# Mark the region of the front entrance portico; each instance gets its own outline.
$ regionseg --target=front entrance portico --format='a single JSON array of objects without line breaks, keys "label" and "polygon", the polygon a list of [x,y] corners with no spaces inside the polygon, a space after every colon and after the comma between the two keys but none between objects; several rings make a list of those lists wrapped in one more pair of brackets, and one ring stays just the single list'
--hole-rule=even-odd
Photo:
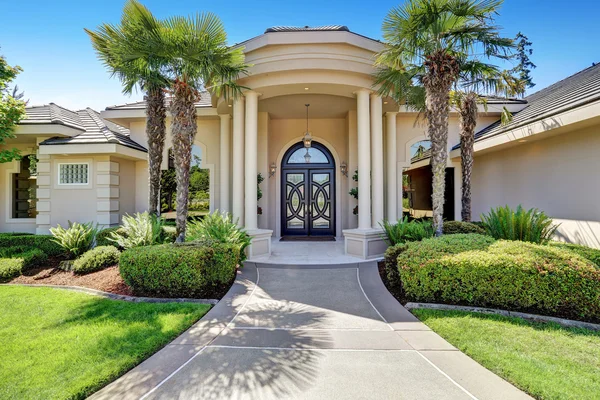
[{"label": "front entrance portico", "polygon": [[[381,49],[381,43],[336,28],[327,34],[328,40],[315,41],[323,32],[268,32],[244,43],[246,62],[251,65],[248,75],[237,82],[247,88],[242,97],[233,101],[218,98],[216,108],[218,114],[232,114],[232,126],[221,125],[221,138],[232,132],[231,140],[221,140],[220,154],[231,154],[231,205],[227,208],[254,239],[249,254],[255,258],[271,251],[271,237],[277,240],[283,237],[330,237],[344,243],[344,249],[350,255],[364,259],[382,256],[385,248],[379,223],[385,218],[398,216],[397,175],[385,172],[397,170],[396,160],[384,152],[384,113],[398,113],[398,105],[390,99],[379,96],[373,86],[373,55]],[[307,121],[314,139],[314,158],[305,163],[300,141],[306,130]],[[385,126],[395,131],[396,114],[388,114]],[[357,187],[360,194],[357,200],[349,194],[350,190]],[[310,121],[305,120],[305,104],[310,104]],[[257,177],[259,173],[265,178],[257,189]],[[324,155],[324,162],[316,162],[319,155]],[[222,209],[228,201],[221,201]],[[358,173],[358,182],[352,179]]]}]

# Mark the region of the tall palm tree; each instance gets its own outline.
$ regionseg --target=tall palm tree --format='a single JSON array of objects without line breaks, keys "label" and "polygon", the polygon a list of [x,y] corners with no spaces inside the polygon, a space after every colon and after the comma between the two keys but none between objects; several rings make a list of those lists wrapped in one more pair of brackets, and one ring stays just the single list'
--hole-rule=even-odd
[{"label": "tall palm tree", "polygon": [[152,63],[160,68],[172,81],[170,111],[172,115],[172,123],[171,128],[176,171],[177,193],[176,225],[177,241],[182,242],[185,238],[188,208],[190,169],[192,148],[197,131],[196,110],[195,104],[199,99],[202,90],[206,90],[218,97],[226,98],[239,96],[243,88],[234,81],[248,70],[244,60],[243,48],[238,47],[234,48],[227,45],[227,35],[221,20],[213,13],[204,13],[189,17],[174,17],[161,21],[162,28],[140,46],[141,51],[153,59]]},{"label": "tall palm tree", "polygon": [[381,68],[394,72],[399,72],[402,81],[399,85],[408,85],[416,83],[424,88],[427,129],[431,144],[432,156],[431,161],[433,177],[432,182],[432,197],[433,221],[436,235],[442,235],[445,180],[445,170],[447,163],[448,126],[450,91],[459,77],[462,62],[467,62],[479,56],[487,57],[493,55],[499,56],[512,46],[512,40],[499,37],[498,28],[493,25],[493,18],[502,4],[502,0],[409,0],[401,6],[393,9],[389,12],[383,23],[383,36],[387,46],[378,54],[377,63]]},{"label": "tall palm tree", "polygon": [[153,16],[149,10],[135,0],[129,0],[124,7],[120,25],[103,24],[94,31],[85,29],[90,38],[98,56],[113,76],[117,76],[123,84],[123,93],[130,95],[137,86],[144,92],[144,99],[146,103],[146,132],[148,144],[149,189],[148,208],[150,213],[157,215],[160,210],[160,184],[161,168],[166,131],[166,117],[165,90],[170,83],[167,77],[161,72],[161,66],[151,62],[152,55],[147,52],[140,51],[139,46],[143,46],[146,39],[156,34],[161,28],[160,22]]},{"label": "tall palm tree", "polygon": [[[491,95],[507,97],[523,96],[526,82],[518,77],[514,71],[501,71],[493,66],[474,61],[462,64],[460,81],[455,85],[455,89],[451,94],[451,105],[455,107],[459,115],[462,176],[461,195],[461,219],[466,222],[471,222],[471,182],[474,160],[474,152],[475,132],[478,115],[478,105],[482,104],[487,112],[487,96]],[[512,120],[512,115],[504,106],[501,112],[501,123],[505,124]]]}]

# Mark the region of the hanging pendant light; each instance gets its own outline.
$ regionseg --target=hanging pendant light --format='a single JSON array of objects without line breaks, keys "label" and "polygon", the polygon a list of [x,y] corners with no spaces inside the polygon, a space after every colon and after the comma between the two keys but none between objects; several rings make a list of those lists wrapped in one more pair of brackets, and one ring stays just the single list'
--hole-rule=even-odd
[{"label": "hanging pendant light", "polygon": [[306,148],[306,153],[304,157],[306,163],[310,163],[311,156],[310,156],[309,152],[309,148]]},{"label": "hanging pendant light", "polygon": [[[308,128],[309,128],[308,124],[309,120],[308,112],[310,104],[305,104],[306,108],[306,130],[305,134],[303,138],[304,148],[309,149],[311,146],[312,140],[312,136]],[[308,154],[308,150],[307,151],[307,155],[304,157],[308,156],[310,160],[310,155]]]}]

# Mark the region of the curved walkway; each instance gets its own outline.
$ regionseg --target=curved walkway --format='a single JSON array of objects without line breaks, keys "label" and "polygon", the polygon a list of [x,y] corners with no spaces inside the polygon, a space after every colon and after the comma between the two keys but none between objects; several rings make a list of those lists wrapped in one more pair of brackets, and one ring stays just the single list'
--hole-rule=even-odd
[{"label": "curved walkway", "polygon": [[529,397],[460,352],[424,325],[396,301],[383,286],[375,261],[358,264],[287,266],[255,263],[247,263],[229,292],[203,319],[163,349],[122,377],[91,397],[95,399],[285,399],[382,399],[391,398],[414,399],[525,399]]}]

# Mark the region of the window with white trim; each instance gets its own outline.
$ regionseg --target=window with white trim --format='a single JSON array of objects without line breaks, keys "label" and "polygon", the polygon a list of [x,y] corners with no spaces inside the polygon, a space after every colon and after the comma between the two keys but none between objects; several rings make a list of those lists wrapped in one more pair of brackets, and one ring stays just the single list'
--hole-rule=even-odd
[{"label": "window with white trim", "polygon": [[87,185],[89,181],[89,164],[85,163],[60,163],[59,166],[59,185]]}]

